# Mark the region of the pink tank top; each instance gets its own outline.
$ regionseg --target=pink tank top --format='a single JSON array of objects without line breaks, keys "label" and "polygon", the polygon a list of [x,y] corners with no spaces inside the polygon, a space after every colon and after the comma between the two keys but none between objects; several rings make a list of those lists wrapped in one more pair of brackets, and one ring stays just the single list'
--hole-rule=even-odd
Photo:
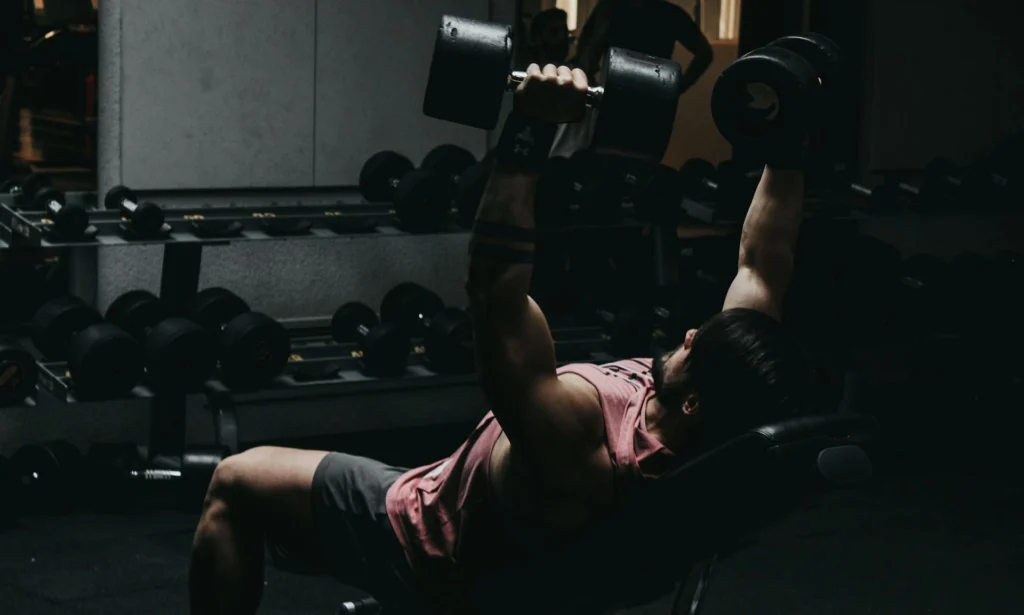
[{"label": "pink tank top", "polygon": [[[509,523],[490,506],[490,455],[503,430],[492,413],[488,413],[458,450],[448,458],[403,474],[387,491],[386,505],[389,518],[417,580],[438,599],[447,602],[457,599],[473,576],[487,570],[490,557],[507,557],[511,551],[523,552],[524,537],[509,534],[523,529],[519,525],[510,533]],[[650,359],[623,360],[606,365],[576,364],[560,368],[559,374],[574,374],[590,382],[599,392],[606,428],[607,443],[615,473],[615,493],[631,483],[655,478],[673,466],[674,454],[646,432],[646,405],[654,395]]]}]

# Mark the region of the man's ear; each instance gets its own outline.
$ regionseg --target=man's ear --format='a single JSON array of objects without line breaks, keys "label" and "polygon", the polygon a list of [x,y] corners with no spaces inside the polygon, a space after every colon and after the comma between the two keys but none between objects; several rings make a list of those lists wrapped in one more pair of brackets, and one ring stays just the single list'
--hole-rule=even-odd
[{"label": "man's ear", "polygon": [[684,348],[688,350],[691,346],[698,330],[694,329],[689,329],[686,333],[684,341]]},{"label": "man's ear", "polygon": [[696,394],[688,395],[682,406],[683,414],[694,417],[700,416],[700,407],[699,400]]}]

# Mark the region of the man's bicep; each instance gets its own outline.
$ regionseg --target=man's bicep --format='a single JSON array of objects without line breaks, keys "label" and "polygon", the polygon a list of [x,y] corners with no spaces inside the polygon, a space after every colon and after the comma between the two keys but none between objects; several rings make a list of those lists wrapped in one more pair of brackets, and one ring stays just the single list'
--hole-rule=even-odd
[{"label": "man's bicep", "polygon": [[781,306],[785,288],[778,280],[774,282],[759,272],[747,267],[740,267],[728,290],[723,306],[723,311],[731,309],[742,308],[757,310],[775,318],[781,321]]}]

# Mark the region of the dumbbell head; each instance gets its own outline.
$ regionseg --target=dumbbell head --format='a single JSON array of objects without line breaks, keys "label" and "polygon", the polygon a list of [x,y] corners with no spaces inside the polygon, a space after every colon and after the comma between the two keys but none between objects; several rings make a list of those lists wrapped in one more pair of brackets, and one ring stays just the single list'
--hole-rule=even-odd
[{"label": "dumbbell head", "polygon": [[250,311],[248,304],[236,294],[224,288],[218,287],[213,287],[202,290],[187,302],[185,309],[185,315],[205,329],[212,330],[219,329],[234,318]]},{"label": "dumbbell head", "polygon": [[213,376],[216,365],[215,346],[209,333],[193,321],[183,318],[172,317],[161,320],[150,329],[144,344],[149,385],[158,393],[182,393],[199,392],[206,381]]},{"label": "dumbbell head", "polygon": [[159,233],[163,226],[165,218],[162,209],[154,203],[148,202],[140,202],[137,195],[125,186],[120,185],[112,188],[106,194],[104,201],[106,208],[119,211],[128,219],[131,229],[140,236],[150,237]]},{"label": "dumbbell head", "polygon": [[459,223],[466,228],[471,228],[475,220],[477,212],[488,182],[492,166],[489,161],[483,161],[470,167],[461,174],[453,192],[453,204],[458,213]]},{"label": "dumbbell head", "polygon": [[717,190],[710,187],[705,181],[717,182],[717,169],[711,162],[698,158],[694,158],[685,162],[679,170],[679,176],[684,194],[698,200],[707,200],[714,199],[718,194]]},{"label": "dumbbell head", "polygon": [[21,494],[24,498],[23,503],[36,510],[49,510],[57,508],[66,508],[76,500],[75,495],[76,476],[82,464],[82,455],[74,445],[65,441],[56,441],[47,443],[26,445],[18,450],[11,459],[11,465],[20,484]]},{"label": "dumbbell head", "polygon": [[122,329],[110,323],[100,322],[83,330],[73,337],[68,353],[68,369],[74,383],[76,397],[83,400],[105,399],[122,396],[130,392],[142,379],[145,361],[143,347],[136,339]]},{"label": "dumbbell head", "polygon": [[228,448],[220,446],[210,446],[206,447],[193,447],[186,449],[182,456],[181,473],[182,479],[195,488],[197,493],[202,494],[206,491],[219,464],[231,454]]},{"label": "dumbbell head", "polygon": [[452,187],[450,180],[443,176],[425,169],[417,169],[404,175],[393,192],[393,205],[396,216],[402,226],[410,230],[426,230],[434,228],[445,221],[451,209]]},{"label": "dumbbell head", "polygon": [[513,57],[513,32],[510,26],[445,15],[442,19],[436,37],[423,107],[424,114],[430,117],[488,130],[496,127],[508,81]]},{"label": "dumbbell head", "polygon": [[138,196],[130,189],[123,185],[119,185],[109,189],[104,199],[104,204],[107,209],[117,211],[121,210],[122,206],[125,201],[138,204]]},{"label": "dumbbell head", "polygon": [[359,187],[366,200],[372,202],[387,201],[393,198],[395,188],[393,184],[415,169],[411,160],[393,151],[382,151],[370,157],[362,167],[359,178]]},{"label": "dumbbell head", "polygon": [[752,156],[763,159],[799,145],[808,134],[817,93],[821,87],[818,74],[807,60],[796,52],[784,47],[767,47],[746,54],[734,62],[722,72],[714,85],[711,102],[713,118],[721,134],[735,147]]},{"label": "dumbbell head", "polygon": [[89,215],[85,208],[80,205],[68,205],[64,193],[49,187],[45,187],[35,192],[32,198],[32,208],[45,212],[51,220],[56,233],[67,239],[73,240],[81,238],[89,227]]},{"label": "dumbbell head", "polygon": [[138,339],[143,339],[149,329],[170,316],[170,312],[162,301],[151,292],[144,290],[133,290],[121,295],[112,302],[108,308],[105,315],[106,320],[117,325]]},{"label": "dumbbell head", "polygon": [[432,318],[425,334],[424,342],[428,364],[433,371],[444,374],[465,373],[470,372],[474,369],[475,355],[473,344],[473,330],[471,318],[465,311],[457,308],[445,308]]},{"label": "dumbbell head", "polygon": [[460,176],[469,168],[477,162],[475,156],[464,148],[451,144],[443,144],[431,150],[423,159],[420,168],[453,179]]},{"label": "dumbbell head", "polygon": [[682,78],[681,66],[674,61],[614,47],[608,50],[603,63],[604,81],[599,113],[594,139],[604,147],[643,154],[653,159],[661,159],[672,136],[672,128],[676,119]]},{"label": "dumbbell head", "polygon": [[817,33],[804,33],[802,34],[786,36],[772,42],[770,46],[785,48],[795,52],[808,62],[822,81],[822,85],[827,86],[830,79],[840,72],[841,64],[841,51],[838,45],[828,37]]},{"label": "dumbbell head", "polygon": [[0,337],[0,408],[20,403],[34,391],[37,377],[37,365],[31,354],[15,340],[11,338]]},{"label": "dumbbell head", "polygon": [[261,386],[280,374],[286,365],[291,352],[290,338],[286,329],[280,323],[266,315],[254,312],[248,312],[233,319],[226,325],[218,339],[222,373],[225,383],[234,388],[243,389],[252,389]]},{"label": "dumbbell head", "polygon": [[425,320],[433,317],[444,309],[444,303],[436,294],[417,284],[410,282],[405,282],[396,286],[387,293],[382,301],[379,313],[382,321],[395,323],[410,336],[422,336],[425,332]]},{"label": "dumbbell head", "polygon": [[379,324],[379,320],[375,311],[370,307],[360,302],[350,302],[341,306],[332,316],[331,327],[332,338],[340,343],[358,343],[364,335],[360,331],[361,326],[367,330],[371,329]]},{"label": "dumbbell head", "polygon": [[62,360],[67,358],[73,337],[82,330],[101,321],[101,316],[91,307],[76,297],[61,297],[47,302],[40,307],[32,318],[31,333],[33,343],[44,356],[52,360]]}]

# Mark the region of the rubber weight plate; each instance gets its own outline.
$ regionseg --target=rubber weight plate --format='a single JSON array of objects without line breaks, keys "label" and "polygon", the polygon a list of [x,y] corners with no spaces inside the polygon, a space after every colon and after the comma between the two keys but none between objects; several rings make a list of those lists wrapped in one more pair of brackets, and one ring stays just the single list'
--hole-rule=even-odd
[{"label": "rubber weight plate", "polygon": [[413,163],[407,158],[393,151],[383,151],[375,154],[365,163],[361,170],[359,178],[359,187],[365,199],[371,202],[390,201],[394,193],[394,187],[391,183],[392,180],[399,180],[415,168]]},{"label": "rubber weight plate", "polygon": [[213,375],[216,365],[215,347],[209,333],[193,321],[182,318],[168,318],[160,322],[150,330],[145,342],[146,363],[148,367],[148,382],[157,393],[186,392],[201,392],[204,383]]},{"label": "rubber weight plate", "polygon": [[89,326],[101,322],[101,316],[91,307],[76,297],[61,297],[44,303],[35,314],[31,323],[31,332],[32,340],[37,349],[46,357],[53,360],[62,360],[68,357],[70,346],[75,334]]},{"label": "rubber weight plate", "polygon": [[186,316],[207,330],[217,329],[238,316],[250,311],[248,304],[234,293],[226,289],[218,287],[213,287],[202,290],[187,302],[185,309]]},{"label": "rubber weight plate", "polygon": [[254,312],[249,312],[234,319],[226,326],[220,336],[219,341],[222,374],[226,383],[231,387],[244,389],[255,388],[269,381],[280,374],[286,365],[291,352],[290,340],[287,330],[278,322],[266,315]]},{"label": "rubber weight plate", "polygon": [[463,310],[456,308],[446,308],[432,318],[424,339],[428,364],[433,371],[445,374],[467,373],[473,371],[475,364],[475,351],[473,343],[473,325],[470,316]]},{"label": "rubber weight plate", "polygon": [[362,336],[359,332],[359,327],[364,327],[369,330],[378,325],[379,321],[376,312],[368,305],[358,302],[351,302],[343,305],[333,314],[331,322],[332,339],[342,343],[355,343],[361,340]]},{"label": "rubber weight plate", "polygon": [[144,356],[141,344],[121,328],[109,323],[98,323],[87,328],[75,336],[69,352],[68,366],[78,398],[92,400],[119,397],[127,394],[141,381],[144,371]]},{"label": "rubber weight plate", "polygon": [[758,158],[766,158],[803,140],[807,133],[816,94],[820,89],[817,74],[809,63],[797,53],[781,47],[768,47],[750,53],[740,58],[724,70],[716,82],[712,94],[712,114],[719,131],[732,145],[751,156]]},{"label": "rubber weight plate", "polygon": [[430,318],[444,310],[444,303],[437,295],[416,283],[406,282],[398,285],[386,294],[382,301],[380,309],[380,317],[383,322],[392,322],[397,324],[405,330],[410,336],[420,336],[424,334],[422,319]]},{"label": "rubber weight plate", "polygon": [[0,338],[0,408],[20,403],[34,391],[37,377],[37,365],[32,355],[13,339],[9,338]]},{"label": "rubber weight plate", "polygon": [[450,144],[443,144],[431,150],[423,159],[420,168],[450,178],[458,177],[477,162],[475,156],[464,148]]},{"label": "rubber weight plate", "polygon": [[164,303],[151,292],[144,290],[134,290],[123,294],[113,301],[108,308],[105,315],[106,320],[119,326],[136,338],[141,339],[145,336],[148,329],[170,316],[169,311]]},{"label": "rubber weight plate", "polygon": [[[424,115],[489,131],[496,127],[513,59],[513,32],[510,26],[445,15],[437,31],[423,107]],[[467,79],[466,75],[473,75],[473,79]]]},{"label": "rubber weight plate", "polygon": [[393,194],[393,204],[397,218],[403,227],[413,230],[425,230],[435,228],[446,220],[451,208],[452,191],[450,182],[444,177],[426,170],[419,169],[406,174],[400,181]]},{"label": "rubber weight plate", "polygon": [[405,372],[412,347],[409,337],[396,323],[383,323],[371,329],[360,344],[363,355],[362,362],[364,370],[367,375],[379,377],[397,376]]}]

